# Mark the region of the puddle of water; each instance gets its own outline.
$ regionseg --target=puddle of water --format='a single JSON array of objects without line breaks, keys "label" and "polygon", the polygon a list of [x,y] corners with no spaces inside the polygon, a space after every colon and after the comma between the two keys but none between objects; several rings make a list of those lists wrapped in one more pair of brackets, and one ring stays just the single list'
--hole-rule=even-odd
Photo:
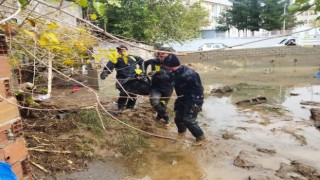
[{"label": "puddle of water", "polygon": [[[209,164],[204,168],[207,175],[206,179],[246,179],[251,175],[265,175],[270,174],[269,170],[272,171],[279,169],[281,161],[290,165],[290,161],[297,160],[316,168],[320,173],[320,165],[318,161],[320,158],[320,149],[319,144],[320,134],[318,130],[313,127],[309,119],[310,113],[308,108],[301,108],[300,101],[320,101],[320,86],[314,86],[310,87],[304,87],[289,89],[280,87],[268,92],[258,88],[257,91],[248,90],[240,90],[229,96],[219,97],[208,97],[205,101],[203,115],[204,119],[209,122],[210,126],[206,130],[218,137],[227,144],[225,150],[229,155],[218,161],[213,164]],[[232,104],[240,99],[249,99],[258,94],[267,97],[269,103],[274,104],[282,104],[284,108],[292,112],[294,121],[288,119],[281,116],[277,117],[273,117],[256,112],[254,112],[249,109],[241,109]],[[233,166],[233,161],[241,150],[248,150],[252,152],[256,152],[258,147],[276,150],[276,154],[255,159],[255,164],[261,165],[262,169],[258,169],[251,171]],[[226,130],[234,134],[240,140],[223,140],[221,137],[222,133],[221,130]],[[300,136],[306,139],[307,145],[302,146],[300,141],[295,137]],[[264,118],[270,119],[270,124],[262,125],[258,123]],[[290,92],[294,92],[300,94],[299,96],[289,96]],[[271,176],[275,173],[271,171]]]},{"label": "puddle of water", "polygon": [[172,180],[181,179],[186,180],[203,179],[203,175],[197,165],[197,161],[194,157],[192,152],[186,151],[181,149],[181,145],[174,141],[170,141],[162,139],[151,139],[150,143],[152,147],[145,153],[145,157],[147,161],[140,169],[139,171],[144,173],[144,177],[140,178],[140,180],[164,180],[164,179],[168,180]]},{"label": "puddle of water", "polygon": [[[307,87],[301,87],[290,89],[286,95],[285,101],[281,104],[293,114],[293,117],[297,118],[306,119],[310,119],[310,108],[313,106],[300,105],[301,100],[302,101],[315,101],[320,102],[320,86],[311,86]],[[290,93],[295,93],[299,95],[297,96],[290,96]],[[301,108],[304,107],[306,108]]]}]

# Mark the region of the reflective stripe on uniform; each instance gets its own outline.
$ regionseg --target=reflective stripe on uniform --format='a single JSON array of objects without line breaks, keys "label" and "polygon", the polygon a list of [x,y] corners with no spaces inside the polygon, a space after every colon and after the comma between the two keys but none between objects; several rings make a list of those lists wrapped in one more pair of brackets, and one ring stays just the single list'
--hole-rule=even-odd
[{"label": "reflective stripe on uniform", "polygon": [[155,70],[156,72],[160,71],[161,67],[159,65],[155,65]]}]

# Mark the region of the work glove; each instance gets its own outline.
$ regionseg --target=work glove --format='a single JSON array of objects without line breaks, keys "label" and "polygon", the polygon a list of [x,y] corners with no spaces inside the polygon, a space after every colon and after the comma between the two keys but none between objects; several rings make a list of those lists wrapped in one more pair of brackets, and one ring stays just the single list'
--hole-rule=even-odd
[{"label": "work glove", "polygon": [[197,105],[198,104],[194,104],[192,107],[192,111],[195,113],[198,113],[202,111],[202,107]]},{"label": "work glove", "polygon": [[107,78],[108,76],[108,75],[107,71],[103,70],[100,75],[100,78],[103,80]]},{"label": "work glove", "polygon": [[192,106],[192,111],[196,113],[201,112],[202,111],[203,99],[196,99],[195,98],[194,103]]}]

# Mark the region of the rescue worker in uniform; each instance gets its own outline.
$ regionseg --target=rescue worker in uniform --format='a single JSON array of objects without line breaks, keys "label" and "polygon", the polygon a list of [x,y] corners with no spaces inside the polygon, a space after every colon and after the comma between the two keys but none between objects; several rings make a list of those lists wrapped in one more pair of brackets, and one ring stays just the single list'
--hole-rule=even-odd
[{"label": "rescue worker in uniform", "polygon": [[203,101],[204,97],[203,92],[203,88],[200,77],[195,71],[183,65],[180,65],[180,62],[176,55],[171,54],[164,58],[164,64],[167,69],[172,71],[172,78],[174,86],[177,96],[177,98],[174,104],[175,116],[174,120],[178,130],[178,134],[183,133],[188,129],[198,142],[205,139],[204,133],[196,121],[198,113],[202,110]]},{"label": "rescue worker in uniform", "polygon": [[130,86],[123,90],[123,86],[127,80],[131,78],[135,78],[137,74],[136,71],[137,68],[136,65],[139,65],[140,69],[142,69],[143,59],[137,56],[129,55],[127,51],[129,49],[125,46],[121,44],[120,46],[116,48],[118,53],[115,58],[108,58],[110,59],[104,68],[100,76],[101,79],[106,79],[107,76],[115,69],[117,73],[116,76],[117,81],[116,84],[116,88],[120,91],[118,101],[117,99],[118,109],[122,110],[126,108],[129,109],[133,109],[135,105],[137,96],[134,94],[129,94]]},{"label": "rescue worker in uniform", "polygon": [[[159,51],[156,58],[145,61],[144,64],[145,72],[146,72],[149,65],[151,66],[151,72],[152,76],[151,81],[151,86],[149,94],[150,98],[150,102],[152,106],[157,113],[156,121],[157,120],[158,121],[162,119],[164,119],[166,124],[169,124],[170,120],[170,118],[167,113],[166,111],[167,107],[167,105],[173,92],[173,88],[172,81],[169,74],[172,73],[164,67],[163,63],[164,57],[166,57],[168,54],[164,52]],[[165,50],[167,49],[162,49]]]}]

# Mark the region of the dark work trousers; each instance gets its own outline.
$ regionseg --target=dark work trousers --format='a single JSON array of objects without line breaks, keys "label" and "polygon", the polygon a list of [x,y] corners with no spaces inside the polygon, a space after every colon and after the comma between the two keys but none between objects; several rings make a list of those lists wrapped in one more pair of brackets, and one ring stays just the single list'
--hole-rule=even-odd
[{"label": "dark work trousers", "polygon": [[191,132],[193,136],[197,138],[197,139],[203,136],[204,136],[204,134],[202,130],[199,126],[196,120],[198,113],[192,111],[192,105],[188,103],[180,103],[175,105],[175,111],[176,113],[175,118],[175,122],[178,129],[178,132],[181,133],[186,132],[186,128],[187,129]]},{"label": "dark work trousers", "polygon": [[127,94],[117,83],[116,88],[120,91],[119,96],[117,103],[118,103],[118,109],[120,110],[126,108],[132,108],[130,109],[134,108],[137,98],[136,98],[137,96],[133,94],[132,94],[127,91]]},{"label": "dark work trousers", "polygon": [[158,117],[161,118],[163,118],[168,115],[167,114],[166,111],[167,105],[173,92],[173,89],[168,91],[169,90],[161,90],[156,88],[152,88],[152,86],[149,93],[150,97],[150,102],[155,111],[158,113]]}]

